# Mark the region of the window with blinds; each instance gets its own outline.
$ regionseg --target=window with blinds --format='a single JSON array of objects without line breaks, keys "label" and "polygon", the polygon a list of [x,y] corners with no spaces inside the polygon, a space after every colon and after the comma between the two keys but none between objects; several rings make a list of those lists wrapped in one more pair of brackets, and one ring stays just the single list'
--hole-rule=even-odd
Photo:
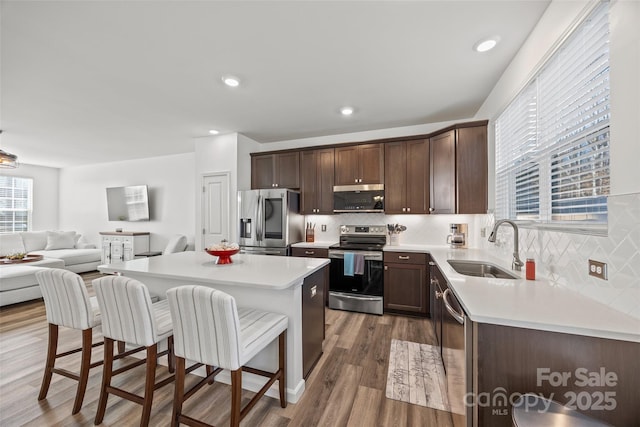
[{"label": "window with blinds", "polygon": [[29,178],[24,178],[8,176],[0,176],[0,233],[9,233],[27,231],[31,230],[32,204],[32,196],[33,180]]},{"label": "window with blinds", "polygon": [[534,78],[495,121],[496,157],[496,218],[533,221],[550,224],[605,224],[607,220],[607,196],[609,192],[609,126],[610,112],[609,89],[609,50],[608,3],[601,3],[558,49]]}]

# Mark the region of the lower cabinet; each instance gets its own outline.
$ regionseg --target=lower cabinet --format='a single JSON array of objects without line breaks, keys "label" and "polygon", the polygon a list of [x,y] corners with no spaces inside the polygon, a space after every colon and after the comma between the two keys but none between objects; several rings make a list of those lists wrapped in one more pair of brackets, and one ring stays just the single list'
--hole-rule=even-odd
[{"label": "lower cabinet", "polygon": [[429,316],[429,288],[427,284],[427,269],[428,255],[423,253],[399,252],[384,252],[384,311],[390,313],[405,314],[424,317]]},{"label": "lower cabinet", "polygon": [[326,266],[322,269],[305,278],[302,288],[302,344],[303,366],[303,377],[306,379],[319,359],[322,354],[322,345],[325,335],[325,320],[324,295],[327,284],[330,269]]}]

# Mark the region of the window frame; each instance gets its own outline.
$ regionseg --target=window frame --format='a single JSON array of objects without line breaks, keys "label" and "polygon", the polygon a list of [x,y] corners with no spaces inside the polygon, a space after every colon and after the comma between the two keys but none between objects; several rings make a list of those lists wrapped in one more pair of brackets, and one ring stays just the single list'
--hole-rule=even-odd
[{"label": "window frame", "polygon": [[[521,227],[594,235],[606,235],[608,230],[608,197],[610,193],[611,166],[610,162],[611,132],[610,62],[609,41],[610,31],[609,14],[610,6],[608,2],[594,4],[550,51],[521,89],[508,103],[494,121],[495,177],[495,203],[494,216],[498,219],[506,218],[516,221]],[[597,31],[595,36],[606,40],[603,44],[600,40],[588,54],[605,52],[606,64],[602,70],[605,95],[600,95],[605,101],[606,125],[596,128],[596,132],[584,130],[590,126],[582,126],[583,133],[569,139],[571,145],[562,140],[563,130],[557,130],[552,140],[540,131],[541,116],[549,115],[559,105],[563,107],[577,103],[578,96],[566,103],[553,105],[546,110],[540,107],[539,82],[567,69],[566,65],[558,70],[547,71],[563,59],[562,55],[581,55],[575,40],[582,42],[592,22],[603,19],[606,24],[606,34]],[[607,174],[604,179],[607,185],[597,186],[598,190],[606,193],[595,192],[587,197],[588,201],[598,199],[602,203],[593,209],[601,209],[604,205],[604,212],[557,214],[558,208],[562,203],[557,200],[558,189],[557,172],[564,170],[562,166],[557,167],[558,152],[562,150],[570,151],[563,156],[568,159],[575,153],[581,154],[581,147],[592,143],[588,138],[595,138],[606,133],[604,148],[605,159],[596,161],[601,151],[588,154],[588,165],[604,163]],[[511,126],[510,130],[520,132],[516,143],[500,145],[501,131],[499,123],[506,113],[514,117],[505,120],[508,125],[520,122],[518,127]],[[593,89],[592,81],[598,82],[600,74],[589,78],[587,87],[572,92],[583,96]],[[526,211],[526,196],[535,196],[529,217],[517,213]],[[504,161],[504,151],[515,151],[519,149],[518,154],[511,154],[510,160]],[[574,208],[580,207],[579,197],[569,197]],[[516,186],[528,184],[527,191],[519,193]],[[529,132],[534,132],[532,145],[527,146]],[[537,169],[537,174],[526,175],[533,168]],[[532,147],[533,156],[528,156],[528,147]],[[538,146],[542,140],[547,142],[547,146]],[[576,219],[553,219],[559,216]],[[534,112],[526,111],[529,104]],[[581,172],[571,172],[576,176],[580,176]],[[573,164],[567,170],[576,169]],[[593,120],[599,124],[603,120]],[[581,215],[588,219],[578,219]],[[568,47],[577,48],[569,51]]]},{"label": "window frame", "polygon": [[[0,225],[0,234],[13,234],[21,232],[27,232],[32,231],[33,213],[34,185],[34,180],[32,177],[28,177],[12,175],[8,175],[0,173],[0,179],[8,178],[14,180],[22,180],[27,181],[27,209],[15,209],[15,202],[13,208],[4,208],[0,207],[0,219],[2,218],[1,214],[5,212],[13,212],[13,217],[11,221],[11,231],[2,231],[2,227]],[[26,212],[27,217],[25,230],[17,230],[16,225],[15,214],[18,212]],[[11,187],[1,187],[4,188],[8,188],[13,189],[14,194],[10,197],[6,197],[6,199],[16,200],[15,193],[17,187],[14,181]],[[24,200],[24,198],[18,198],[17,200]],[[21,220],[17,223],[23,223]],[[0,198],[5,199],[4,197],[0,196]]]}]

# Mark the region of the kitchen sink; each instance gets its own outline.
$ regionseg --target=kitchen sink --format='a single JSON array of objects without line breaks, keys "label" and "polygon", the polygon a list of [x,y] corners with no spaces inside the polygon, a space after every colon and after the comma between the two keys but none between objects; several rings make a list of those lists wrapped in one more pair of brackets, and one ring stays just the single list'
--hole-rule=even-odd
[{"label": "kitchen sink", "polygon": [[455,271],[463,275],[488,278],[511,279],[520,279],[520,277],[516,276],[505,270],[493,264],[481,261],[457,260],[449,260],[447,261]]}]

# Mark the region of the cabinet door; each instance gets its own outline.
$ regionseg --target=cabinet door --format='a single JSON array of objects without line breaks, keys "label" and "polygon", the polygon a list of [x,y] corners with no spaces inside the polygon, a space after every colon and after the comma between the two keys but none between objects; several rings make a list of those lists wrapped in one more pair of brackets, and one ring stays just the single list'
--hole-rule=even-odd
[{"label": "cabinet door", "polygon": [[455,131],[452,130],[443,134],[430,138],[430,176],[431,180],[430,189],[430,212],[436,214],[456,214],[455,199]]},{"label": "cabinet door", "polygon": [[358,151],[357,146],[349,146],[343,147],[335,148],[335,166],[334,181],[335,185],[353,185],[358,183],[359,168]]},{"label": "cabinet door", "polygon": [[405,200],[406,213],[417,214],[423,214],[428,212],[429,198],[429,182],[430,178],[429,169],[429,140],[424,140],[406,141],[406,202]]},{"label": "cabinet door", "polygon": [[364,184],[380,184],[384,183],[384,144],[366,144],[359,146],[359,183]]},{"label": "cabinet door", "polygon": [[384,279],[384,311],[417,315],[424,316],[428,316],[428,289],[426,285],[426,265],[412,264],[385,264]]},{"label": "cabinet door", "polygon": [[316,209],[318,209],[317,214],[333,214],[333,197],[334,175],[334,149],[325,149],[321,150],[317,150],[317,154],[316,156],[318,164],[317,171],[317,185],[316,196],[317,200]]},{"label": "cabinet door", "polygon": [[318,151],[302,151],[300,155],[301,169],[301,180],[300,184],[301,202],[301,214],[305,215],[314,214],[318,204],[317,199],[318,194],[317,190],[318,162]]},{"label": "cabinet door", "polygon": [[404,142],[397,142],[395,143],[389,143],[385,144],[385,158],[384,162],[385,172],[385,198],[384,203],[385,213],[390,214],[400,214],[406,212],[406,199],[407,177],[406,162],[407,158],[406,153],[406,146]]},{"label": "cabinet door", "polygon": [[430,286],[431,314],[434,331],[439,347],[440,354],[442,354],[442,318],[443,308],[442,293],[446,287],[446,280],[435,263],[431,262],[429,267],[430,271]]},{"label": "cabinet door", "polygon": [[253,156],[251,160],[251,185],[252,189],[263,189],[272,188],[274,183],[274,155],[262,155],[260,156]]},{"label": "cabinet door", "polygon": [[279,188],[283,188],[296,189],[300,188],[300,181],[299,176],[300,172],[299,167],[299,151],[286,153],[276,154],[275,169],[275,182]]},{"label": "cabinet door", "polygon": [[306,379],[322,354],[322,345],[325,335],[325,320],[324,301],[325,287],[327,283],[328,271],[327,266],[304,279],[302,290],[302,343],[303,375]]},{"label": "cabinet door", "polygon": [[457,214],[483,214],[487,212],[488,174],[487,169],[488,160],[487,155],[487,129],[485,125],[478,127],[462,128],[457,130],[456,147],[457,200]]}]

